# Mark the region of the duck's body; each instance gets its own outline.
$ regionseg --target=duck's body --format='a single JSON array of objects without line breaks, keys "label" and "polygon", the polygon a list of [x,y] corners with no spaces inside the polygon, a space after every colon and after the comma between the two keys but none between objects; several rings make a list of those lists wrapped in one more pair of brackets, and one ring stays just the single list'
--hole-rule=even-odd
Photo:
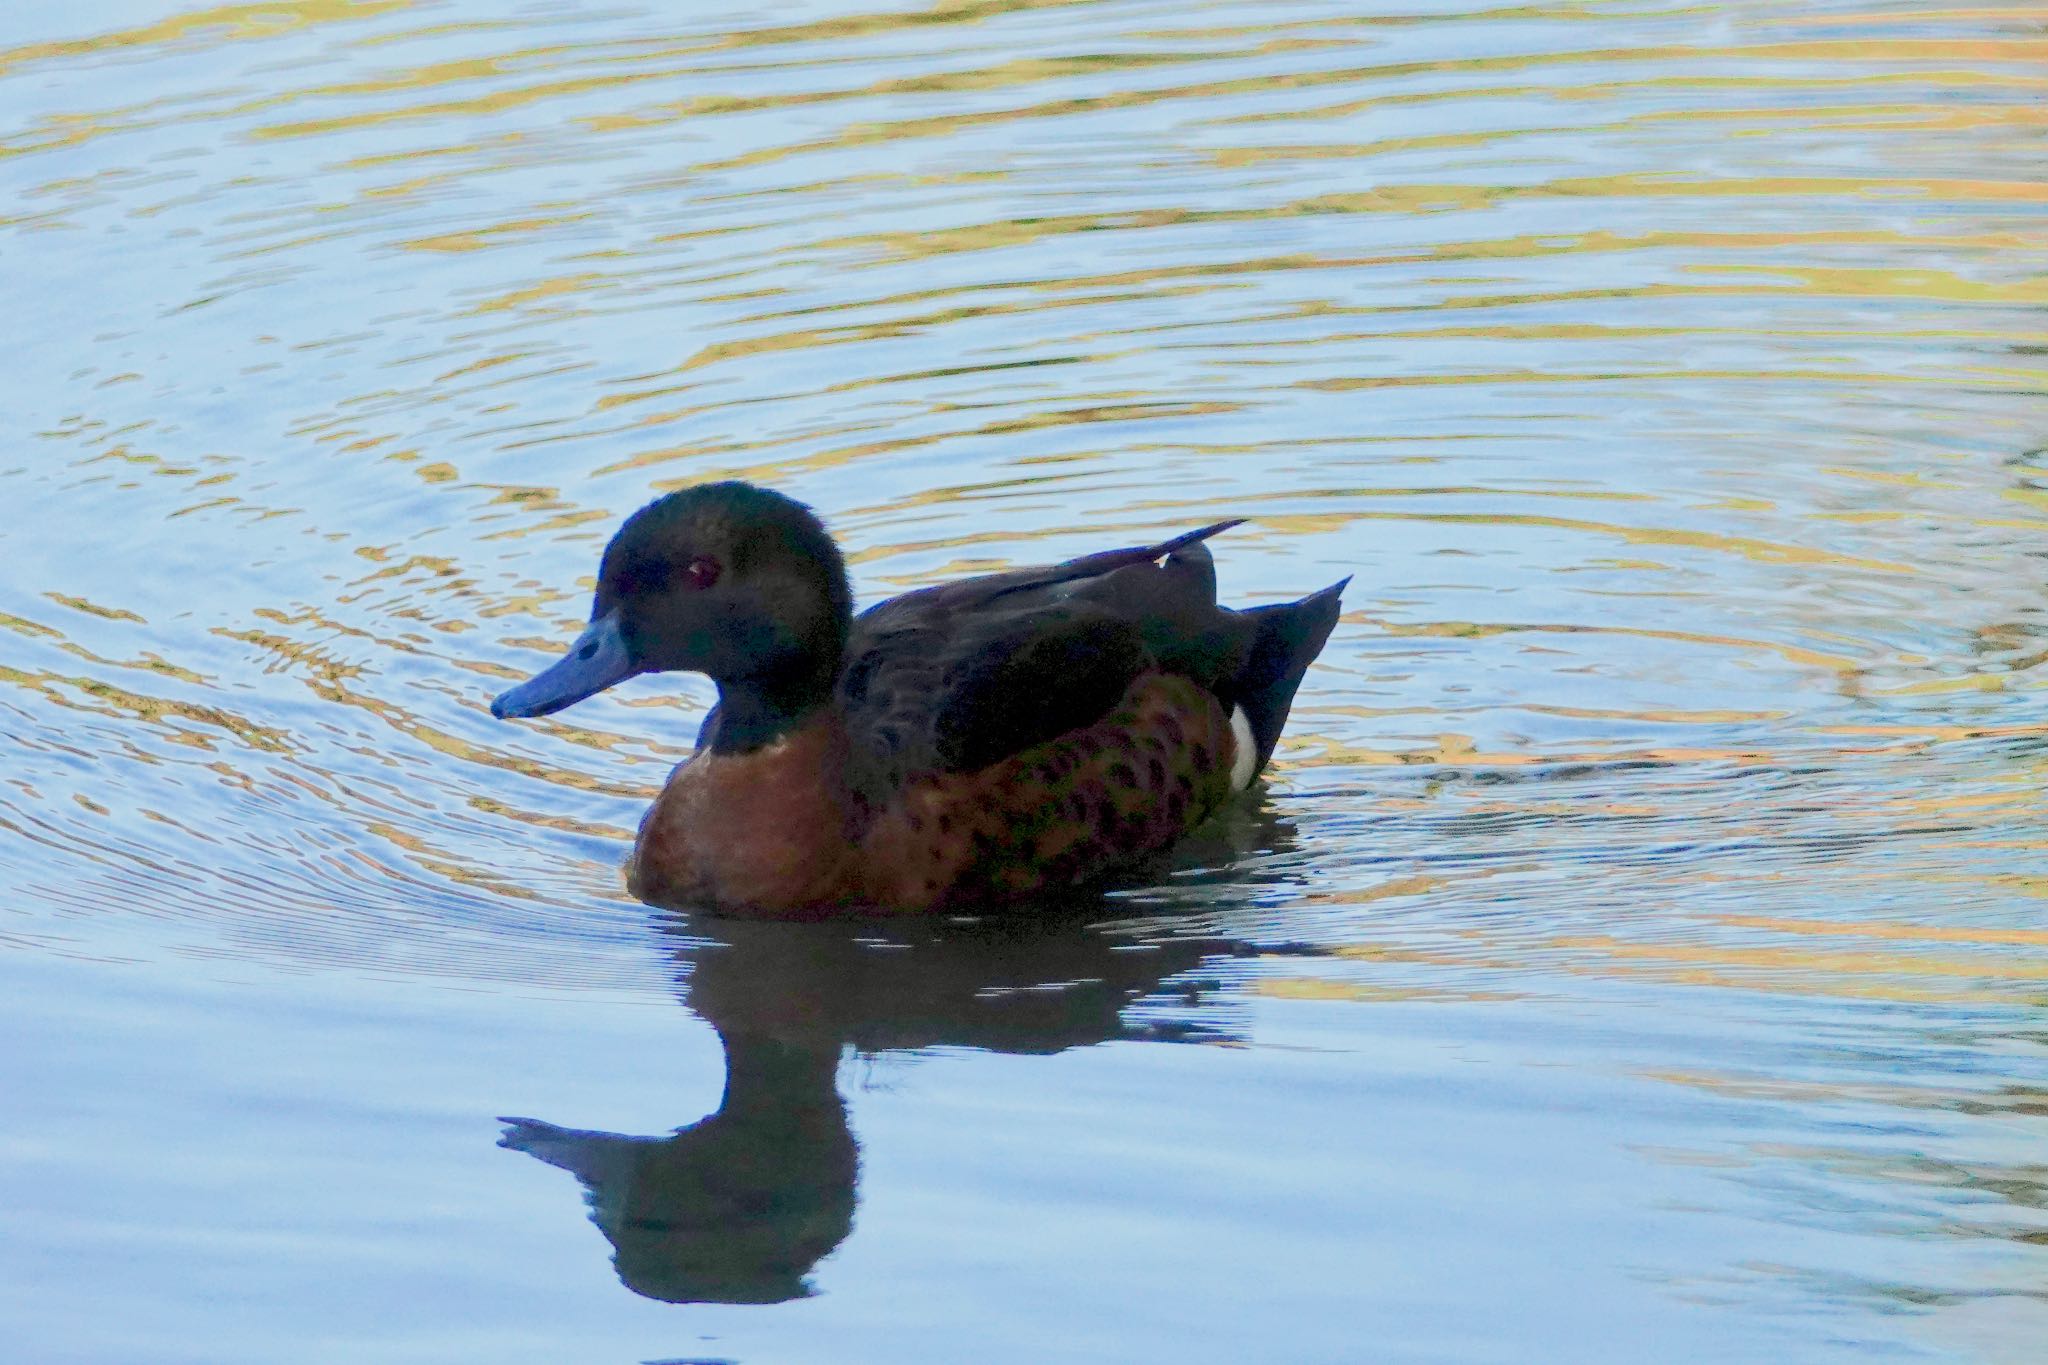
[{"label": "duck's body", "polygon": [[970,772],[926,772],[895,785],[862,765],[842,713],[828,712],[760,750],[733,756],[705,749],[679,767],[644,819],[627,876],[635,896],[660,905],[711,905],[731,913],[821,914],[846,905],[914,911],[1007,899],[1097,879],[1134,858],[1169,846],[1228,798],[1234,738],[1216,700],[1183,678],[1152,671],[1133,681],[1118,705],[1096,722]]},{"label": "duck's body", "polygon": [[816,917],[854,910],[912,912],[990,903],[1096,881],[1177,841],[1264,768],[1302,675],[1335,624],[1341,583],[1301,601],[1239,612],[1218,607],[1206,538],[1234,523],[1219,523],[1168,542],[911,592],[852,617],[841,559],[823,529],[799,503],[744,484],[712,484],[670,495],[632,517],[607,549],[591,626],[563,662],[494,702],[498,715],[543,715],[636,672],[682,667],[710,673],[721,690],[693,757],[678,767],[643,821],[627,876],[633,893],[655,904],[708,908],[739,916]]}]

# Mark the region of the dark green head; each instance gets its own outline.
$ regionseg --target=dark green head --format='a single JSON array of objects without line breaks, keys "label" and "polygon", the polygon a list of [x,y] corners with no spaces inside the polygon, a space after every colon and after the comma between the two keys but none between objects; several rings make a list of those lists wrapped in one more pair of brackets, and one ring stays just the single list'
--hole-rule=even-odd
[{"label": "dark green head", "polygon": [[493,713],[501,718],[548,715],[638,673],[681,670],[705,673],[720,686],[723,729],[765,726],[772,732],[830,696],[843,653],[851,614],[851,598],[842,556],[810,509],[780,494],[738,481],[688,488],[657,499],[628,518],[604,551],[589,626],[557,664],[493,701]]}]

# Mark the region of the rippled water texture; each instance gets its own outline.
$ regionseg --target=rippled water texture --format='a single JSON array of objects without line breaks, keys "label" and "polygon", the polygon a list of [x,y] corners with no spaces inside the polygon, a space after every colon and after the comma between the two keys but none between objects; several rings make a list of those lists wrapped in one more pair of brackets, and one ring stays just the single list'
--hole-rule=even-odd
[{"label": "rippled water texture", "polygon": [[[11,324],[0,457],[0,1334],[21,1361],[2035,1361],[2048,1334],[2048,713],[2047,18],[2039,5],[1578,3],[1506,7],[959,0],[918,8],[297,0],[206,9],[114,0],[0,15],[0,289]],[[547,722],[495,723],[485,700],[572,637],[608,529],[655,492],[725,475],[764,481],[817,505],[849,549],[861,597],[1248,516],[1218,547],[1231,601],[1274,600],[1357,575],[1262,798],[1190,848],[1175,875],[1048,924],[755,931],[645,911],[618,887],[625,839],[711,700],[701,679],[645,679]]]}]

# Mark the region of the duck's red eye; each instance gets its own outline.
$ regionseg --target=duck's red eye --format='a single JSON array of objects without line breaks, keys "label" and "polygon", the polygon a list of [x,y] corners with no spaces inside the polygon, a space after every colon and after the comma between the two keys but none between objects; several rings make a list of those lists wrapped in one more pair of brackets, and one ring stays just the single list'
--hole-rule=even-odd
[{"label": "duck's red eye", "polygon": [[684,572],[684,581],[693,588],[704,589],[711,587],[717,581],[722,568],[716,559],[708,556],[699,556],[691,560]]}]

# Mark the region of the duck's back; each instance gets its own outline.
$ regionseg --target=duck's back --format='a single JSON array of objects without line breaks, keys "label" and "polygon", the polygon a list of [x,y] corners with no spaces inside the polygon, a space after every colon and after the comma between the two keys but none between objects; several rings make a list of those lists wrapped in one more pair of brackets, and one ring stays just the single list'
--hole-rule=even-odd
[{"label": "duck's back", "polygon": [[[1010,897],[1093,881],[1173,844],[1262,768],[1302,672],[1335,622],[1335,591],[1280,609],[1237,613],[1217,606],[1213,562],[1202,540],[1232,523],[1222,523],[1168,542],[924,590],[885,602],[856,619],[839,688],[854,789],[871,815],[862,858],[874,901],[922,906]],[[1272,658],[1280,626],[1292,627],[1285,659]]]}]

